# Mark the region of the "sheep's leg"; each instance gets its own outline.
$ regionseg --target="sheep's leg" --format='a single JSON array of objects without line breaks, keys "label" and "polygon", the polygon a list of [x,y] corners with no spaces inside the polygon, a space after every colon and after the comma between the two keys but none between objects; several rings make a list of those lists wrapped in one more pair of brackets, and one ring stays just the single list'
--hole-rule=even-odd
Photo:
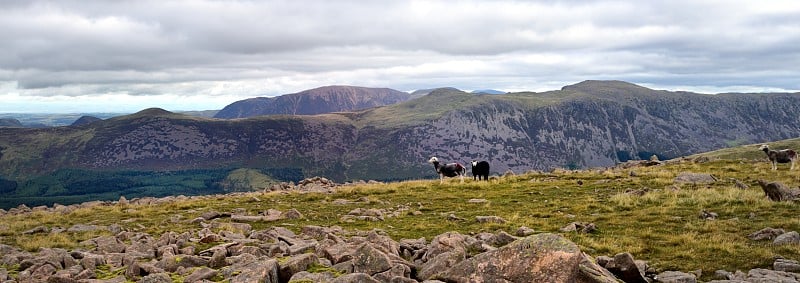
[{"label": "sheep's leg", "polygon": [[460,178],[460,183],[463,183],[464,181],[464,174],[459,174]]},{"label": "sheep's leg", "polygon": [[795,163],[796,159],[791,159],[791,163],[790,170],[793,170],[795,166]]}]

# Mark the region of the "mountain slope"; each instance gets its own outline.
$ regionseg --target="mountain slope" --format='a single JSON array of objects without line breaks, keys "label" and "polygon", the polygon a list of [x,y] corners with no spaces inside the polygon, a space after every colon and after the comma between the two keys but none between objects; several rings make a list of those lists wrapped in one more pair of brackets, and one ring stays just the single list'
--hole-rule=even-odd
[{"label": "mountain slope", "polygon": [[234,102],[221,110],[213,117],[226,119],[243,118],[264,115],[282,114],[301,115],[310,115],[335,112],[351,111],[392,104],[408,100],[412,97],[410,94],[387,88],[372,88],[349,86],[326,86],[296,93],[273,97],[258,97]]},{"label": "mountain slope", "polygon": [[[800,132],[800,117],[792,110],[800,108],[800,95],[784,93],[764,94],[704,94],[652,90],[624,82],[587,81],[555,91],[536,93],[529,92],[500,95],[475,95],[452,89],[440,89],[418,99],[357,112],[344,112],[319,115],[274,115],[232,120],[193,117],[155,109],[95,122],[81,127],[59,127],[47,129],[0,128],[0,178],[17,182],[16,190],[21,192],[26,180],[59,174],[58,170],[69,169],[108,172],[124,170],[151,172],[190,170],[228,170],[212,174],[225,174],[234,168],[258,168],[261,173],[327,177],[337,181],[364,179],[387,180],[433,178],[436,174],[427,160],[434,155],[444,162],[466,163],[473,159],[490,161],[493,175],[511,171],[546,170],[559,167],[576,168],[609,166],[632,159],[646,159],[653,155],[668,159],[737,145],[796,138]],[[24,190],[46,192],[64,180],[60,177],[26,185]],[[217,181],[205,178],[206,186],[212,188]]]}]

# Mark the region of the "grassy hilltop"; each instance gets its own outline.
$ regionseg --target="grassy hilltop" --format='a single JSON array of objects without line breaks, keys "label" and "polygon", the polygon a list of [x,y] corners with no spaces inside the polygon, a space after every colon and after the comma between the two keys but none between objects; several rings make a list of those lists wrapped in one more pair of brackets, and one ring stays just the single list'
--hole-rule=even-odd
[{"label": "grassy hilltop", "polygon": [[[532,172],[499,178],[486,182],[466,181],[461,185],[455,178],[441,185],[437,179],[343,187],[335,193],[252,193],[217,197],[209,200],[181,200],[158,206],[112,205],[78,209],[68,214],[37,212],[27,215],[0,215],[0,242],[33,251],[41,247],[78,248],[80,242],[109,232],[93,232],[25,235],[21,233],[36,226],[69,227],[75,224],[120,225],[132,231],[141,231],[156,235],[169,231],[181,232],[200,229],[191,220],[208,211],[229,212],[237,210],[253,214],[270,209],[285,211],[294,208],[304,215],[303,219],[253,223],[253,229],[265,229],[271,226],[282,226],[297,231],[304,225],[340,226],[347,230],[381,229],[394,239],[425,237],[429,241],[436,235],[449,231],[467,233],[502,230],[512,233],[520,226],[527,226],[538,232],[563,233],[591,256],[610,255],[628,251],[638,259],[646,260],[658,270],[702,271],[706,280],[717,269],[732,271],[771,266],[775,256],[800,260],[800,245],[773,246],[770,241],[757,242],[748,239],[747,235],[766,227],[800,231],[800,204],[792,202],[772,202],[765,197],[756,180],[779,181],[793,188],[800,184],[800,170],[788,171],[788,165],[782,164],[777,171],[771,171],[768,163],[753,144],[728,151],[740,153],[729,155],[723,151],[705,154],[709,156],[728,156],[727,160],[713,158],[708,162],[693,162],[694,157],[657,166],[573,171]],[[387,217],[383,222],[341,221],[340,217],[357,208],[373,208],[402,212],[396,217]],[[711,184],[676,184],[673,179],[682,172],[714,174],[718,181]],[[589,234],[558,231],[571,222],[595,223],[599,230]],[[499,216],[508,221],[504,224],[477,223],[475,216]],[[701,210],[718,213],[717,220],[705,220],[698,217]],[[775,149],[798,141],[771,144]],[[736,180],[749,185],[747,189],[737,188]],[[625,193],[633,190],[644,191],[643,195]],[[450,213],[463,220],[447,220]],[[481,203],[472,203],[469,199],[486,199]],[[236,229],[221,224],[219,229]],[[740,158],[742,153],[753,158]]]}]

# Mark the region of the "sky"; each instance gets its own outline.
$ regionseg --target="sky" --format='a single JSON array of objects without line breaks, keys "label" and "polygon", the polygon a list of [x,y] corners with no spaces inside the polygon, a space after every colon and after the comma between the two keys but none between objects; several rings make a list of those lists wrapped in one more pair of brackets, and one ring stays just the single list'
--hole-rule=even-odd
[{"label": "sky", "polygon": [[800,1],[701,0],[649,1],[564,0],[532,1],[182,1],[0,0],[0,112],[51,113],[131,112],[154,106],[174,111],[220,109],[235,101],[253,97],[282,95],[328,85],[348,85],[391,88],[403,91],[453,86],[463,90],[492,89],[507,91],[546,91],[587,80],[623,80],[656,89],[681,90],[709,93],[732,92],[797,92],[800,88]]}]

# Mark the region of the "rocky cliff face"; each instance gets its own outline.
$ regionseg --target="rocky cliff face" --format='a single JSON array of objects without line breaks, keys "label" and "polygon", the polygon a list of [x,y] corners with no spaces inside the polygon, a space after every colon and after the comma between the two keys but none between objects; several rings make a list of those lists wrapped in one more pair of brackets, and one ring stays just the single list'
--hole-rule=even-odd
[{"label": "rocky cliff face", "polygon": [[[512,171],[545,170],[556,167],[585,167],[608,166],[630,159],[645,159],[655,154],[663,158],[672,158],[734,145],[792,138],[800,134],[800,116],[793,111],[800,108],[800,94],[727,94],[711,95],[677,92],[656,91],[621,82],[586,82],[554,92],[480,96],[454,91],[433,94],[434,100],[383,107],[392,123],[378,125],[373,111],[306,116],[272,116],[235,120],[207,119],[174,114],[161,110],[148,110],[133,115],[100,121],[81,127],[62,127],[44,130],[26,129],[0,129],[0,178],[11,179],[50,172],[62,168],[164,170],[231,167],[264,168],[301,168],[305,176],[324,176],[339,181],[358,179],[388,180],[431,177],[435,175],[427,159],[434,155],[444,162],[459,162],[466,164],[473,159],[490,161],[493,174]],[[429,114],[430,109],[440,109],[441,113]]]},{"label": "rocky cliff face", "polygon": [[227,106],[213,117],[226,119],[251,117],[262,115],[284,114],[293,115],[310,115],[335,112],[352,111],[398,103],[413,98],[410,94],[387,88],[370,88],[350,86],[326,86],[297,93],[284,95],[270,98],[266,97],[258,97],[235,102]]}]

